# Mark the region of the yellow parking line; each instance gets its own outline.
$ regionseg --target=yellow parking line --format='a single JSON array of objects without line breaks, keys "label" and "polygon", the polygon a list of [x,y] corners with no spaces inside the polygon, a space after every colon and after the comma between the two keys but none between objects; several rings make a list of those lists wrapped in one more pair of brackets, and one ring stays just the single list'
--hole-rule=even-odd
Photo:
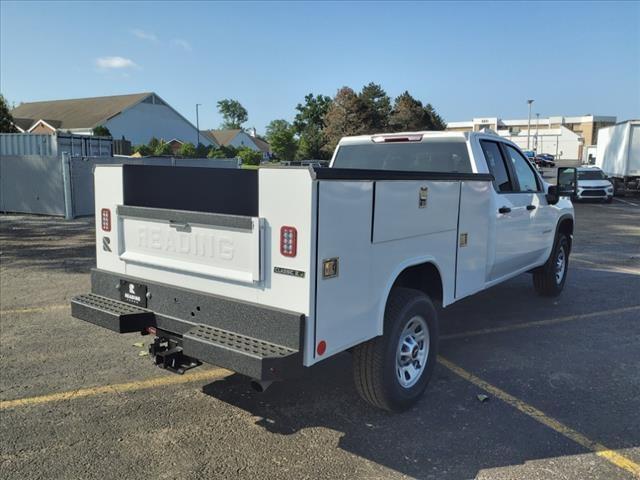
[{"label": "yellow parking line", "polygon": [[552,325],[577,320],[587,319],[605,315],[612,315],[636,311],[640,311],[640,305],[637,306],[625,307],[620,308],[567,316],[537,321],[527,322],[499,327],[476,330],[454,334],[440,336],[440,340],[446,340],[462,338],[516,330],[525,329],[538,326]]},{"label": "yellow parking line", "polygon": [[457,375],[489,393],[535,420],[550,428],[608,461],[614,465],[629,472],[640,479],[640,465],[634,462],[628,458],[587,437],[579,432],[550,417],[540,410],[513,396],[467,371],[450,361],[440,356],[437,358],[441,364]]},{"label": "yellow parking line", "polygon": [[13,309],[5,310],[0,310],[0,315],[9,315],[16,314],[31,313],[42,312],[52,310],[57,310],[69,308],[69,304],[61,304],[57,305],[53,305],[38,307],[29,307]]},{"label": "yellow parking line", "polygon": [[4,410],[19,407],[28,406],[95,396],[108,393],[120,393],[173,385],[182,384],[206,380],[215,380],[231,373],[230,371],[219,368],[205,370],[179,375],[171,375],[140,381],[87,388],[33,397],[22,398],[13,400],[0,401],[0,410]]}]

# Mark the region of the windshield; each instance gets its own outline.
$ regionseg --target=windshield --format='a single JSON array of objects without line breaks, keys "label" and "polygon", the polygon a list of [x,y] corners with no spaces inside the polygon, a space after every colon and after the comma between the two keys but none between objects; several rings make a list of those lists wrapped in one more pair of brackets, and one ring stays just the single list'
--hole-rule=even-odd
[{"label": "windshield", "polygon": [[593,170],[595,171],[578,171],[578,180],[601,180],[606,178],[603,172],[598,170]]},{"label": "windshield", "polygon": [[337,168],[388,170],[428,172],[441,172],[472,173],[471,165],[466,144],[464,139],[434,139],[424,142],[377,143],[354,145],[344,145],[339,147],[332,167]]}]

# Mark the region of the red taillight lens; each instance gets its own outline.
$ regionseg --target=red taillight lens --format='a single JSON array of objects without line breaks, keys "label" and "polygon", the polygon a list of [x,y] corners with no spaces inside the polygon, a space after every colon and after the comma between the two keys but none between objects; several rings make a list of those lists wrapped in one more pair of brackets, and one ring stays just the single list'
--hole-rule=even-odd
[{"label": "red taillight lens", "polygon": [[282,226],[280,232],[280,253],[284,256],[291,257],[295,257],[297,253],[297,232],[296,228],[289,226]]},{"label": "red taillight lens", "polygon": [[102,230],[106,232],[110,232],[111,230],[111,212],[108,208],[104,208],[102,209],[101,210],[101,224]]}]

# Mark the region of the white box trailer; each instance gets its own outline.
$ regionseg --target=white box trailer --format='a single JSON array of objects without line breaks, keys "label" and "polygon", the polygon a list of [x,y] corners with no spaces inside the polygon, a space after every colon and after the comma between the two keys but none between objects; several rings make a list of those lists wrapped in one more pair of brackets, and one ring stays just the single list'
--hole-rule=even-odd
[{"label": "white box trailer", "polygon": [[613,179],[616,194],[633,191],[640,192],[640,120],[631,120],[608,127],[600,129],[598,133],[596,164],[605,174]]},{"label": "white box trailer", "polygon": [[[514,144],[494,135],[475,133],[417,133],[342,139],[330,168],[262,168],[258,171],[126,165],[95,168],[97,269],[92,270],[92,292],[72,299],[72,315],[121,333],[140,332],[156,335],[150,351],[157,364],[181,372],[201,361],[229,368],[263,383],[295,377],[306,368],[343,351],[353,350],[357,388],[370,403],[393,411],[409,407],[425,389],[436,361],[438,331],[436,305],[445,306],[519,274],[533,270],[535,288],[544,295],[559,295],[565,282],[573,228],[573,209],[567,196],[575,192],[575,175],[564,170],[559,187],[547,185]],[[573,191],[558,191],[565,183],[574,182]]]}]

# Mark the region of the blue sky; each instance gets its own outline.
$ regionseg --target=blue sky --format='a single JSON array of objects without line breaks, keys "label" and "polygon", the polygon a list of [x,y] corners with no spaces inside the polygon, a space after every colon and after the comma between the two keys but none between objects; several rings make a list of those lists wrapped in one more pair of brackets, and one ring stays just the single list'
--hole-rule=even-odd
[{"label": "blue sky", "polygon": [[268,2],[223,3],[185,2],[122,3],[4,2],[0,3],[0,89],[10,102],[30,101],[155,91],[185,116],[195,122],[195,103],[201,103],[200,127],[215,128],[222,122],[216,110],[217,99],[236,98],[250,111],[247,127],[254,126],[260,131],[274,118],[293,119],[296,104],[309,92],[333,95],[343,84],[356,89],[371,81],[381,84],[392,97],[407,89],[424,102],[431,102],[447,121],[466,120],[476,116],[527,117],[526,98],[535,98],[534,109],[540,116],[594,114],[617,116],[619,120],[640,117],[640,2],[495,3],[327,2],[318,3]]}]

